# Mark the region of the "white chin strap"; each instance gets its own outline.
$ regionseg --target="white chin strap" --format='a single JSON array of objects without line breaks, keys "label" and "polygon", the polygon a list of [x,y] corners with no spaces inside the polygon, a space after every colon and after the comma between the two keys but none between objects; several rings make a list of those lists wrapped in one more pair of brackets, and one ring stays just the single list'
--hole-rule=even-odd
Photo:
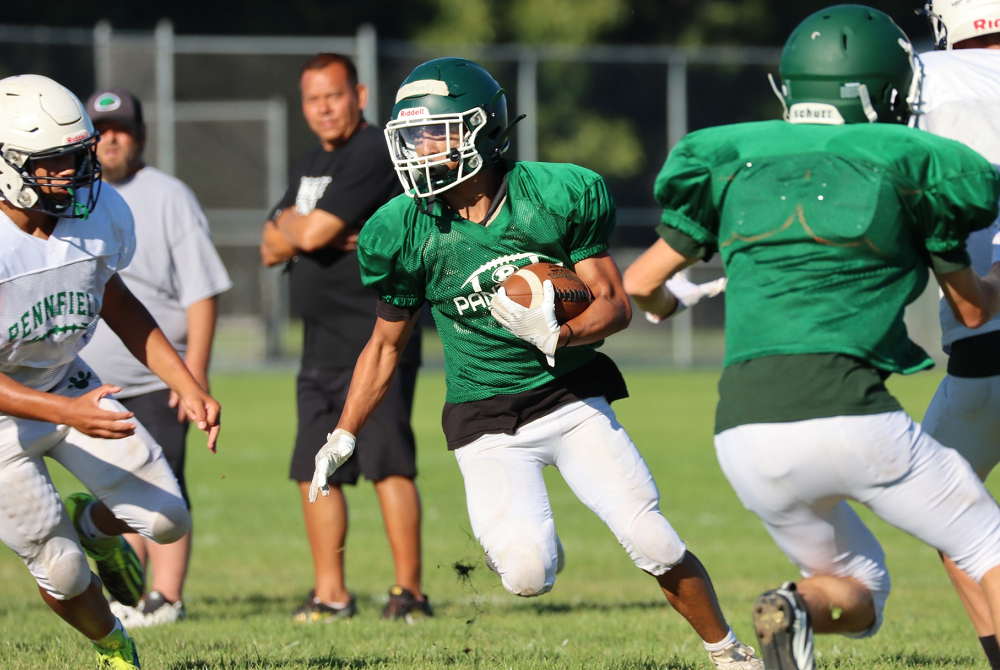
[{"label": "white chin strap", "polygon": [[779,89],[772,74],[768,72],[768,79],[772,89],[782,106],[783,110],[783,117],[787,122],[789,119],[789,112],[784,93],[783,94],[784,84],[781,91]]},{"label": "white chin strap", "polygon": [[909,90],[906,99],[912,114],[910,121],[910,125],[914,125],[916,117],[924,112],[921,111],[922,103],[923,63],[909,42],[899,38],[899,44],[907,53],[910,59],[911,66],[913,73]]},{"label": "white chin strap", "polygon": [[878,122],[878,115],[871,102],[870,96],[866,85],[858,83],[848,83],[841,86],[840,95],[841,99],[860,98],[863,111],[870,124]]}]

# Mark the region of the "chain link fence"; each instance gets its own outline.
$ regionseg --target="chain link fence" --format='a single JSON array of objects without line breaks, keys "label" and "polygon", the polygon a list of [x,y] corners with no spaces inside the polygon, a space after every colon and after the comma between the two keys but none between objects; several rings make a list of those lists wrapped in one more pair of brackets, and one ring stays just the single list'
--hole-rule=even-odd
[{"label": "chain link fence", "polygon": [[[294,360],[302,338],[293,313],[289,313],[286,283],[278,270],[261,267],[258,246],[262,224],[286,187],[288,164],[316,143],[301,117],[297,79],[302,62],[319,51],[337,51],[352,56],[371,92],[366,118],[379,126],[387,120],[398,83],[420,62],[444,55],[464,56],[482,63],[507,89],[509,110],[528,115],[516,128],[512,158],[577,162],[604,175],[619,208],[619,225],[612,240],[612,253],[623,269],[654,239],[659,214],[652,196],[652,183],[671,146],[689,131],[720,124],[777,118],[782,111],[765,78],[768,72],[776,73],[780,50],[747,48],[684,49],[661,46],[595,46],[579,47],[492,45],[457,47],[445,53],[408,42],[378,39],[369,25],[350,36],[325,38],[204,36],[176,35],[165,20],[152,32],[118,31],[104,21],[89,29],[0,26],[0,76],[30,72],[51,76],[84,99],[99,86],[122,86],[135,92],[144,102],[148,120],[146,161],[180,178],[193,189],[208,214],[213,236],[235,284],[220,300],[220,324],[215,357],[218,365],[251,366]],[[657,327],[637,316],[628,330],[607,341],[607,350],[625,365],[718,365],[724,352],[722,298],[705,302]],[[936,291],[929,290],[907,316],[914,338],[939,358]],[[695,282],[722,276],[717,261],[695,266],[689,273]],[[426,335],[429,362],[440,360],[433,333]]]}]

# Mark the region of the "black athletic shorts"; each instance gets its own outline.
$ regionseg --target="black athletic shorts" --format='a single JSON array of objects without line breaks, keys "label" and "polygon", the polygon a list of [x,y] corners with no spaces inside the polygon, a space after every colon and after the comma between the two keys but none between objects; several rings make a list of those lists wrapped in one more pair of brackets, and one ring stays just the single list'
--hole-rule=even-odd
[{"label": "black athletic shorts", "polygon": [[177,422],[177,408],[170,408],[168,404],[170,392],[167,388],[124,399],[118,399],[128,410],[133,412],[138,420],[160,446],[166,459],[178,482],[183,497],[190,507],[184,474],[185,464],[186,438],[189,422]]},{"label": "black athletic shorts", "polygon": [[[417,366],[400,366],[385,397],[357,438],[355,454],[329,478],[331,484],[355,484],[362,473],[368,481],[376,482],[390,476],[400,476],[412,479],[416,477],[415,441],[410,423],[417,372]],[[312,481],[315,465],[315,456],[339,421],[353,374],[353,368],[322,369],[318,368],[304,368],[299,373],[297,382],[298,430],[290,470],[290,478],[297,481]]]}]

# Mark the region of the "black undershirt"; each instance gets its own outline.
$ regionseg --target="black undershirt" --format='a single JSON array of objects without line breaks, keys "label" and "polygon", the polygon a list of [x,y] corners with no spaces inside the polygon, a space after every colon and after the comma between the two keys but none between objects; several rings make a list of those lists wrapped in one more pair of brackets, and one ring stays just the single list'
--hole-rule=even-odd
[{"label": "black undershirt", "polygon": [[951,344],[951,351],[948,362],[948,373],[954,377],[969,378],[982,378],[1000,375],[1000,357],[996,354],[1000,346],[1000,330],[957,340]]},{"label": "black undershirt", "polygon": [[[599,352],[590,362],[540,387],[515,394],[498,394],[482,400],[462,403],[445,403],[442,415],[442,424],[449,450],[460,448],[487,434],[515,434],[521,426],[547,415],[559,408],[575,401],[602,396],[609,402],[628,397],[628,390],[622,374],[612,359]],[[412,319],[420,307],[398,307],[380,300],[377,309],[380,318],[396,322]]]},{"label": "black undershirt", "polygon": [[482,400],[462,403],[445,403],[442,415],[442,424],[449,450],[460,448],[487,434],[515,434],[519,428],[530,422],[543,417],[570,403],[589,398],[602,396],[609,402],[628,397],[628,390],[620,371],[612,360],[598,352],[594,359],[582,366],[540,387],[515,394],[498,394]]},{"label": "black undershirt", "polygon": [[[290,264],[290,295],[294,311],[303,319],[304,333],[302,364],[303,368],[353,368],[375,325],[377,294],[362,285],[357,252],[326,247],[313,252],[299,252]],[[299,159],[291,169],[288,189],[277,206],[281,209],[297,205],[302,209],[320,209],[340,218],[353,228],[361,228],[376,210],[401,191],[380,130],[372,125],[356,131],[347,142],[330,152],[318,146]],[[419,342],[416,337],[401,358],[403,364],[418,365],[420,360]]]}]

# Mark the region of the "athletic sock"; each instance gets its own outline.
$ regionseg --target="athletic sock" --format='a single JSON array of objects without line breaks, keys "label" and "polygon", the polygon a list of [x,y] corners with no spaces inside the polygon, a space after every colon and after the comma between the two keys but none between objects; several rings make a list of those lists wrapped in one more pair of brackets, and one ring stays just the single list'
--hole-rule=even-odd
[{"label": "athletic sock", "polygon": [[116,616],[115,621],[115,626],[111,632],[106,636],[97,640],[93,640],[93,643],[103,648],[117,648],[121,642],[118,638],[112,639],[115,635],[117,633],[124,631],[121,621]]},{"label": "athletic sock", "polygon": [[996,635],[992,635],[978,638],[983,648],[989,662],[992,670],[1000,670],[1000,647]]},{"label": "athletic sock", "polygon": [[91,540],[97,540],[109,538],[111,536],[101,531],[97,527],[93,520],[91,512],[93,507],[96,503],[96,501],[87,506],[81,515],[79,523],[80,530]]},{"label": "athletic sock", "polygon": [[703,642],[704,649],[710,653],[716,652],[721,650],[736,643],[737,639],[731,628],[730,628],[725,638],[718,642],[714,643]]},{"label": "athletic sock", "polygon": [[336,609],[342,609],[346,607],[350,604],[350,601],[344,602],[338,602],[324,601],[314,597],[314,602]]}]

